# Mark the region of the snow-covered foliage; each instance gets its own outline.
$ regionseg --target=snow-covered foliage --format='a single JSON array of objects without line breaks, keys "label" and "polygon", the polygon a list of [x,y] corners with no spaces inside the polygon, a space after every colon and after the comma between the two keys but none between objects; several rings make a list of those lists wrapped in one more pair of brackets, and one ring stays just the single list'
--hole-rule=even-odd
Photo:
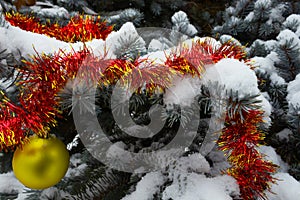
[{"label": "snow-covered foliage", "polygon": [[[276,191],[273,193],[268,193],[267,196],[269,200],[283,200],[287,199],[291,200],[299,198],[300,193],[299,188],[300,188],[300,184],[299,181],[295,180],[292,176],[287,173],[278,173],[273,176],[279,180],[278,183],[272,185],[271,187],[272,191]],[[286,188],[289,188],[287,191]]]},{"label": "snow-covered foliage", "polygon": [[193,36],[198,32],[196,28],[191,24],[190,23],[186,13],[182,12],[184,11],[178,11],[180,12],[176,12],[172,17],[173,29],[179,32],[181,32],[189,36]]},{"label": "snow-covered foliage", "polygon": [[167,200],[171,198],[171,199],[178,200],[202,199],[204,200],[217,199],[232,200],[231,194],[233,196],[238,194],[238,187],[235,182],[234,178],[227,176],[221,176],[213,178],[208,178],[202,175],[195,174],[194,172],[189,175],[187,175],[185,181],[186,181],[184,189],[179,189],[184,186],[175,182],[171,185],[167,187],[163,194],[163,200]]},{"label": "snow-covered foliage", "polygon": [[[258,87],[271,106],[270,123],[268,130],[267,138],[268,144],[273,146],[276,150],[289,165],[286,169],[281,162],[280,166],[299,180],[299,151],[297,147],[300,141],[299,128],[299,80],[300,48],[299,31],[300,17],[299,2],[259,0],[255,1],[243,0],[237,0],[231,7],[227,8],[224,14],[225,23],[214,28],[215,33],[223,33],[230,34],[237,38],[244,44],[248,44],[248,55],[255,68],[256,75],[258,78]],[[272,194],[268,194],[269,199],[292,199],[297,198],[292,196],[286,197],[280,191],[278,195]],[[277,176],[284,176],[283,180],[288,180],[287,176],[279,173]],[[273,189],[279,190],[281,183],[279,183],[277,188],[274,184]]]},{"label": "snow-covered foliage", "polygon": [[134,192],[129,195],[128,195],[121,199],[124,200],[136,200],[134,199],[147,200],[152,199],[153,195],[155,195],[159,189],[160,185],[161,185],[165,182],[163,174],[159,172],[152,172],[147,174],[146,174],[138,184],[137,183],[136,189]]},{"label": "snow-covered foliage", "polygon": [[[217,47],[229,41],[238,46],[242,46],[245,41],[249,42],[248,54],[251,58],[246,62],[231,58],[225,58],[213,64],[206,65],[202,79],[191,77],[178,77],[160,100],[174,110],[174,105],[180,105],[184,107],[192,107],[196,98],[204,98],[204,87],[211,87],[211,94],[219,95],[220,99],[225,99],[234,94],[234,99],[243,101],[247,106],[254,104],[264,111],[264,122],[261,127],[267,134],[267,145],[274,146],[261,146],[256,149],[264,155],[265,159],[279,166],[278,172],[272,176],[279,180],[271,186],[271,191],[266,191],[266,195],[269,200],[295,200],[299,198],[300,184],[289,172],[293,167],[290,163],[294,164],[298,162],[300,151],[295,150],[295,146],[299,145],[300,105],[300,14],[290,14],[289,3],[266,0],[238,0],[234,6],[227,7],[224,16],[224,24],[214,27],[214,33],[221,34],[219,40],[211,39],[211,44]],[[15,194],[19,200],[41,197],[39,199],[60,199],[74,197],[69,190],[64,192],[71,187],[68,183],[81,182],[73,177],[81,177],[86,173],[92,176],[97,182],[89,189],[90,181],[84,191],[91,197],[99,194],[92,189],[104,190],[112,184],[117,188],[123,182],[131,186],[120,189],[127,192],[119,192],[117,199],[130,200],[150,200],[154,199],[171,200],[229,200],[238,199],[240,194],[239,186],[234,178],[222,173],[230,167],[225,154],[215,146],[204,156],[196,150],[185,146],[186,153],[173,162],[168,162],[168,156],[173,152],[163,152],[154,158],[148,159],[149,163],[156,167],[156,171],[146,172],[140,169],[129,175],[122,174],[125,178],[112,180],[106,177],[115,177],[116,173],[89,159],[78,152],[72,155],[69,169],[61,184],[43,191],[34,191],[24,187],[14,176],[12,172],[0,174],[0,194]],[[191,24],[187,14],[181,10],[177,12],[170,18],[173,25],[170,35],[164,35],[163,31],[155,29],[141,29],[135,28],[143,23],[144,14],[133,7],[104,16],[108,23],[116,25],[117,30],[110,33],[105,40],[97,39],[87,42],[67,43],[46,36],[24,31],[7,23],[1,14],[0,19],[0,69],[9,65],[7,55],[11,55],[16,59],[28,59],[37,53],[53,54],[59,50],[66,52],[80,51],[85,45],[97,56],[106,55],[106,59],[125,58],[130,61],[137,58],[148,59],[157,65],[165,63],[169,55],[177,51],[177,45],[181,42],[190,49],[193,42],[206,40],[208,37],[196,37],[198,27]],[[146,126],[140,126],[135,124],[124,129],[130,136],[139,137],[141,131],[146,136],[156,137],[156,141],[142,150],[138,149],[144,141],[140,140],[133,140],[126,143],[117,140],[125,135],[110,136],[110,139],[118,141],[107,151],[107,157],[116,163],[122,161],[129,165],[134,162],[134,158],[122,153],[119,149],[128,149],[132,151],[153,151],[164,146],[169,140],[160,139]],[[87,9],[89,14],[98,14],[93,10],[89,10],[88,5],[85,1],[59,0],[57,6],[50,1],[40,2],[29,8],[23,8],[25,12],[35,12],[37,16],[68,19],[72,14],[70,10],[82,11]],[[0,90],[9,93],[16,92],[16,88],[10,88],[17,74],[14,70],[9,79],[0,76]],[[152,1],[150,5],[151,12],[156,16],[160,16],[164,9],[159,1]],[[68,149],[74,152],[81,144],[77,136],[70,141]],[[193,145],[198,149],[201,145],[205,136],[201,135],[195,141]],[[205,112],[205,116],[199,123],[208,124],[210,115]],[[135,101],[125,94],[119,97],[129,101]],[[140,107],[149,106],[139,99]],[[124,127],[113,127],[113,131],[117,132]],[[110,124],[111,118],[107,117],[107,126],[116,126]],[[174,137],[168,131],[164,137]],[[4,55],[2,60],[2,50],[6,50]],[[141,64],[140,69],[148,66]],[[207,125],[199,128],[207,129]],[[250,68],[249,63],[255,68]],[[102,109],[99,114],[104,114]],[[9,7],[7,3],[3,4]]]},{"label": "snow-covered foliage", "polygon": [[50,2],[38,2],[35,5],[30,7],[30,12],[32,12],[36,13],[38,17],[43,18],[57,18],[68,19],[70,16],[69,12],[63,7],[51,4]]},{"label": "snow-covered foliage", "polygon": [[[248,95],[252,96],[255,95],[259,94],[260,92],[258,88],[256,75],[255,75],[254,71],[250,69],[247,65],[238,61],[237,60],[228,58],[229,59],[223,59],[214,66],[207,69],[207,76],[210,81],[216,81],[220,83],[221,85],[225,84],[225,90],[228,92],[232,91],[237,92],[238,92],[238,98],[242,99],[243,98]],[[218,74],[215,73],[217,72]]]},{"label": "snow-covered foliage", "polygon": [[288,5],[283,2],[278,4],[277,1],[265,0],[249,1],[251,0],[238,0],[233,6],[227,7],[224,16],[225,24],[214,27],[214,32],[218,34],[229,34],[238,38],[244,41],[249,41],[254,40],[259,38],[263,39],[267,39],[271,37],[275,34],[279,33],[281,26],[285,19],[284,16],[288,9]]},{"label": "snow-covered foliage", "polygon": [[[234,179],[231,177],[225,175],[212,178],[207,178],[204,173],[210,173],[210,167],[208,163],[201,154],[194,154],[187,157],[180,158],[177,162],[169,166],[169,171],[159,172],[151,172],[144,176],[137,185],[135,191],[122,199],[125,200],[146,199],[144,200],[152,199],[156,195],[161,196],[161,199],[166,200],[170,199],[179,200],[189,200],[193,199],[198,200],[220,199],[228,200],[232,199],[231,196],[235,196],[239,194],[239,189]],[[170,181],[173,182],[160,191],[165,182]]]},{"label": "snow-covered foliage", "polygon": [[275,108],[274,113],[283,111],[278,111],[284,109],[284,101],[287,101],[288,107],[288,115],[293,115],[298,113],[295,110],[297,110],[298,99],[297,84],[297,75],[299,74],[300,70],[299,66],[300,62],[299,52],[300,50],[300,41],[298,35],[293,31],[297,31],[298,15],[294,14],[287,18],[284,24],[284,29],[276,36],[276,40],[271,40],[265,41],[257,40],[253,43],[257,44],[253,46],[249,49],[255,51],[254,48],[262,47],[267,54],[266,56],[256,56],[251,59],[255,64],[253,65],[257,66],[256,71],[258,75],[263,78],[268,80],[268,88],[261,88],[265,91],[269,93],[271,105]]},{"label": "snow-covered foliage", "polygon": [[287,89],[288,94],[287,96],[287,100],[289,104],[289,108],[291,109],[292,107],[297,108],[295,107],[300,107],[300,75],[298,74],[294,80],[290,82],[289,83]]},{"label": "snow-covered foliage", "polygon": [[113,24],[118,28],[122,26],[123,24],[127,22],[131,22],[135,25],[140,25],[144,17],[143,14],[139,10],[131,8],[129,8],[127,9],[118,11],[118,12],[113,14],[113,15],[104,16],[108,23]]},{"label": "snow-covered foliage", "polygon": [[6,193],[10,194],[17,193],[21,193],[24,188],[24,187],[15,177],[13,173],[14,172],[8,172],[10,173],[0,174],[0,193]]},{"label": "snow-covered foliage", "polygon": [[285,28],[290,30],[294,32],[295,32],[295,33],[299,38],[300,36],[300,15],[296,14],[290,14],[292,15],[288,16],[283,24]]}]

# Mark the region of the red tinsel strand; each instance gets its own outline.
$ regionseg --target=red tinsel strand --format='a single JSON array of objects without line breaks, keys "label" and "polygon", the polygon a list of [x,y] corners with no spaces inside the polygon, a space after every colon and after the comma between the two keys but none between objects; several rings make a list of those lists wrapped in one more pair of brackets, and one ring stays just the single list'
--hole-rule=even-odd
[{"label": "red tinsel strand", "polygon": [[169,67],[183,75],[187,75],[189,74],[195,76],[200,76],[200,74],[199,70],[184,57],[173,55],[173,57],[168,57],[165,63],[166,66],[170,66]]},{"label": "red tinsel strand", "polygon": [[241,197],[245,200],[252,200],[259,197],[265,198],[265,194],[264,191],[270,189],[270,184],[276,180],[271,176],[276,170],[277,166],[270,162],[264,160],[262,155],[255,149],[264,138],[264,134],[258,130],[258,125],[263,122],[263,111],[252,110],[243,113],[244,120],[242,120],[238,113],[232,118],[226,117],[226,125],[218,141],[218,144],[221,150],[230,152],[228,159],[232,166],[228,171],[228,174],[234,177],[237,181],[240,187]]},{"label": "red tinsel strand", "polygon": [[176,53],[176,51],[167,57],[167,60],[165,61],[165,65],[170,68],[183,75],[189,75],[196,76],[200,77],[203,73],[205,69],[204,66],[216,63],[220,60],[224,58],[233,58],[239,60],[247,61],[245,47],[237,45],[230,41],[219,45],[215,45],[213,39],[208,38],[204,40],[199,40],[193,41],[190,47],[184,45],[179,47],[179,53]]},{"label": "red tinsel strand", "polygon": [[215,42],[211,39],[207,39],[202,41],[196,41],[203,52],[203,49],[206,54],[211,56],[210,59],[214,62],[212,63],[216,63],[219,61],[224,58],[233,58],[239,60],[247,61],[247,57],[245,49],[245,47],[243,46],[238,45],[231,41],[230,40],[222,44],[216,45],[212,44]]},{"label": "red tinsel strand", "polygon": [[197,42],[192,42],[192,44],[190,48],[187,46],[180,46],[178,50],[180,52],[178,53],[175,52],[168,56],[166,56],[167,59],[164,64],[168,68],[172,69],[176,74],[187,75],[195,76],[200,77],[201,75],[204,71],[204,65],[207,64],[212,64],[211,55],[208,55],[206,51],[202,48],[201,44]]},{"label": "red tinsel strand", "polygon": [[142,87],[149,93],[153,93],[157,89],[163,90],[169,86],[171,82],[170,79],[172,72],[166,67],[161,65],[157,65],[153,63],[148,61],[147,59],[143,59],[137,58],[136,60],[132,61],[121,59],[112,60],[104,71],[103,76],[102,82],[106,85],[115,84],[118,82],[123,86],[127,87],[132,92],[141,92]]},{"label": "red tinsel strand", "polygon": [[99,16],[97,17],[88,17],[84,18],[84,16],[80,15],[81,16],[76,16],[70,19],[69,23],[64,27],[59,28],[63,34],[59,34],[58,40],[59,39],[63,41],[73,42],[80,41],[84,42],[86,41],[90,41],[93,39],[104,39],[112,32],[113,28],[112,26],[107,26],[106,23],[101,21]]},{"label": "red tinsel strand", "polygon": [[33,116],[27,117],[27,113],[22,109],[16,105],[10,102],[8,98],[4,95],[1,101],[2,101],[0,107],[0,142],[1,140],[0,146],[0,150],[14,149],[15,148],[15,144],[23,144],[26,139],[26,135],[29,130],[27,125],[29,124],[32,126],[37,126],[34,128],[38,129],[38,128],[42,129],[44,128],[35,123],[36,121],[35,116]]},{"label": "red tinsel strand", "polygon": [[22,145],[29,133],[29,130],[42,137],[47,137],[50,127],[55,126],[56,122],[55,118],[59,116],[60,112],[59,108],[59,102],[57,98],[57,94],[60,89],[64,87],[67,81],[75,76],[82,63],[90,53],[86,48],[82,51],[65,54],[62,52],[49,56],[44,54],[33,57],[31,61],[24,61],[24,67],[20,71],[22,75],[18,84],[20,87],[20,94],[19,98],[20,106],[15,105],[7,98],[2,99],[3,103],[0,108],[0,129],[1,149],[13,149],[17,146]]},{"label": "red tinsel strand", "polygon": [[67,25],[62,27],[56,23],[49,23],[43,24],[36,18],[32,16],[27,16],[19,13],[13,12],[11,13],[5,13],[5,17],[8,22],[13,26],[15,26],[27,31],[35,33],[42,34],[55,38],[62,41],[69,42],[73,43],[79,41],[84,42],[89,41],[93,39],[104,39],[113,31],[113,26],[108,26],[105,21],[100,20],[100,17],[89,17],[83,18],[85,17],[81,15],[72,17]]},{"label": "red tinsel strand", "polygon": [[25,61],[24,65],[28,68],[20,71],[24,77],[29,77],[31,78],[18,82],[21,87],[21,94],[20,101],[23,107],[27,110],[35,111],[40,113],[42,120],[46,122],[50,119],[59,114],[57,108],[59,103],[57,102],[55,98],[59,90],[64,87],[66,83],[69,79],[74,77],[89,53],[86,49],[79,52],[73,52],[69,54],[64,54],[63,52],[59,52],[53,55],[54,56],[49,56],[44,54],[33,58],[33,61]]}]

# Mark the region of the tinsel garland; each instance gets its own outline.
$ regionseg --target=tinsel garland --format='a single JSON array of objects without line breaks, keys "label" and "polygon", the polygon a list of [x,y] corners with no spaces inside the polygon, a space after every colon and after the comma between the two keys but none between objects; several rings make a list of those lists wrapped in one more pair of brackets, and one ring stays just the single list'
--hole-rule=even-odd
[{"label": "tinsel garland", "polygon": [[243,110],[243,121],[238,113],[231,117],[230,118],[227,114],[225,126],[217,142],[221,150],[229,152],[228,159],[232,166],[228,170],[228,174],[236,179],[240,187],[240,193],[244,200],[250,200],[260,198],[265,199],[264,191],[271,188],[269,184],[275,181],[272,175],[276,170],[277,166],[270,162],[263,159],[263,155],[260,154],[257,149],[258,145],[264,140],[264,133],[259,130],[258,129],[259,124],[263,123],[263,112],[259,110],[250,110],[247,112]]},{"label": "tinsel garland", "polygon": [[13,26],[19,27],[23,30],[29,31],[34,33],[43,34],[48,36],[53,37],[59,40],[72,43],[79,41],[84,42],[89,41],[93,39],[104,39],[112,32],[113,28],[112,26],[108,26],[105,21],[102,21],[99,16],[97,17],[79,15],[71,18],[66,26],[61,26],[57,23],[52,23],[48,22],[44,24],[39,21],[38,19],[33,16],[25,15],[15,12],[10,13],[5,13],[5,19]]},{"label": "tinsel garland", "polygon": [[[229,152],[228,159],[231,166],[227,171],[228,174],[236,179],[238,184],[239,184],[241,197],[245,200],[251,200],[259,198],[266,199],[265,192],[266,190],[270,190],[270,183],[274,183],[275,179],[271,175],[276,172],[277,166],[271,162],[264,160],[263,155],[260,154],[256,148],[261,144],[264,138],[264,133],[259,130],[259,125],[263,123],[263,111],[259,110],[253,110],[243,111],[240,114],[237,109],[233,115],[227,115],[225,121],[225,128],[223,129],[217,142],[219,148],[223,151]],[[211,40],[204,40],[206,41],[193,43],[192,48],[183,48],[181,51],[181,56],[177,56],[169,57],[166,62],[166,65],[176,69],[185,74],[191,74],[200,76],[203,69],[202,67],[200,71],[194,66],[205,66],[203,65],[216,63],[223,58],[233,58],[248,63],[248,62],[245,50],[243,46],[235,45],[233,42],[229,41],[219,46],[212,45]],[[249,63],[249,68],[253,68]]]},{"label": "tinsel garland", "polygon": [[[59,105],[61,100],[57,94],[66,84],[68,80],[72,80],[79,75],[100,85],[106,85],[115,84],[119,79],[126,85],[131,84],[135,89],[141,84],[140,80],[146,80],[148,84],[148,89],[153,91],[157,84],[167,88],[170,74],[176,73],[201,77],[207,64],[213,64],[226,57],[242,60],[246,60],[246,55],[243,48],[230,42],[218,45],[213,45],[210,40],[194,42],[191,48],[182,47],[179,54],[175,53],[167,56],[165,63],[158,66],[146,59],[138,58],[134,61],[118,59],[105,61],[105,58],[96,57],[86,48],[78,52],[65,53],[60,51],[52,55],[38,54],[24,64],[25,68],[20,69],[22,76],[18,83],[21,92],[19,98],[20,104],[13,104],[3,93],[0,108],[0,138],[1,142],[0,149],[13,149],[24,142],[31,131],[43,137],[47,137],[49,129],[56,124],[56,117],[60,115]],[[248,200],[260,197],[265,198],[264,191],[270,188],[269,183],[275,182],[271,175],[276,171],[275,165],[270,162],[264,160],[262,155],[257,151],[256,147],[263,139],[263,135],[258,128],[259,124],[263,122],[263,112],[259,110],[243,111],[243,120],[239,113],[226,117],[225,127],[217,143],[220,149],[229,153],[228,161],[233,165],[228,171],[229,175],[233,176],[239,184],[242,198]],[[60,27],[56,24],[48,25],[42,25],[33,18],[23,18],[17,14],[11,15],[6,14],[7,19],[12,24],[37,33],[53,36],[65,41],[72,42],[79,40],[84,41],[99,37],[105,38],[111,30],[110,28],[105,29],[104,34],[95,32],[92,24],[81,17],[75,22],[79,25],[75,28],[80,32],[74,32],[74,24],[64,27]],[[79,67],[88,67],[89,77],[84,74],[77,74]],[[88,29],[92,31],[91,35],[84,33]],[[78,26],[86,28],[80,30]],[[66,34],[65,38],[61,33]],[[130,76],[136,79],[127,78]],[[143,68],[138,67],[143,64]]]},{"label": "tinsel garland", "polygon": [[[61,113],[58,109],[57,93],[66,83],[68,79],[75,76],[83,59],[87,56],[87,51],[83,51],[81,52],[75,52],[71,54],[63,54],[64,56],[62,60],[62,51],[52,56],[42,55],[33,57],[33,61],[24,61],[24,68],[20,69],[21,76],[17,84],[20,88],[19,103],[15,104],[8,99],[4,94],[1,100],[0,119],[0,141],[1,139],[0,149],[13,149],[17,146],[23,143],[31,131],[42,137],[47,137],[50,126],[55,126],[56,122],[55,117]],[[62,66],[64,66],[67,70],[62,70]]]}]

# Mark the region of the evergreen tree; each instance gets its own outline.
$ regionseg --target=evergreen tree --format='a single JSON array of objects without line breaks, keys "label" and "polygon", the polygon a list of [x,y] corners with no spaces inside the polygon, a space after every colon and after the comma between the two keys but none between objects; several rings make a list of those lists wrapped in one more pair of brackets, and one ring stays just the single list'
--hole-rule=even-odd
[{"label": "evergreen tree", "polygon": [[[93,1],[54,0],[37,2],[35,6],[29,7],[25,5],[19,9],[20,13],[31,13],[29,21],[15,16],[11,10],[16,9],[9,1],[1,2],[2,8],[10,13],[0,16],[0,45],[4,44],[3,40],[11,37],[6,33],[21,34],[8,23],[18,18],[20,23],[16,25],[27,30],[22,32],[31,45],[21,44],[14,41],[0,49],[0,116],[2,121],[7,107],[12,108],[7,112],[13,120],[15,112],[7,101],[26,110],[26,103],[42,102],[46,105],[57,102],[60,116],[52,118],[58,125],[49,127],[49,132],[64,142],[71,156],[69,168],[65,177],[53,187],[42,190],[29,189],[17,182],[11,170],[12,154],[3,150],[0,154],[1,158],[0,172],[1,178],[12,181],[10,187],[3,187],[0,179],[0,199],[122,199],[126,200],[147,199],[256,199],[272,197],[266,190],[277,188],[271,175],[284,179],[286,184],[292,184],[293,179],[285,171],[285,165],[271,147],[258,147],[264,136],[263,132],[268,132],[266,141],[291,165],[290,172],[295,178],[299,178],[299,123],[299,47],[299,16],[291,13],[298,13],[299,2],[285,2],[262,0],[240,0],[224,11],[224,24],[214,28],[214,34],[219,34],[219,40],[195,36],[209,34],[213,25],[220,22],[220,12],[229,1],[206,1],[210,6],[215,5],[217,9],[211,9],[202,2],[194,1],[140,1]],[[78,65],[86,66],[94,72],[84,84],[74,79]],[[105,54],[112,61],[104,64],[108,68],[98,73],[103,63],[101,58]],[[168,83],[174,73],[180,76],[171,87]],[[57,80],[66,81],[64,87],[56,91]],[[31,90],[31,82],[37,81],[40,91]],[[95,92],[89,84],[95,77],[97,81]],[[279,196],[287,192],[283,189],[276,189]],[[293,191],[288,198],[297,198],[297,193]],[[6,129],[0,123],[0,135]],[[250,48],[243,47],[242,43],[250,43]],[[276,165],[280,165],[279,173],[275,173]],[[179,145],[171,145],[175,138]],[[81,19],[75,17],[84,12]],[[37,98],[32,99],[29,91]],[[2,139],[1,148],[6,146]],[[114,25],[114,32],[108,25]],[[148,28],[153,26],[169,28]],[[226,169],[230,176],[223,174]],[[27,32],[41,33],[33,35]],[[95,128],[95,122],[101,125]],[[32,44],[39,44],[33,49]],[[34,129],[28,132],[33,135]],[[171,147],[163,148],[170,143]],[[90,40],[97,36],[98,40]]]},{"label": "evergreen tree", "polygon": [[299,7],[299,3],[297,2],[278,1],[262,0],[253,1],[251,0],[240,0],[233,2],[232,6],[227,7],[223,15],[224,24],[214,27],[214,34],[229,34],[235,37],[241,41],[245,44],[251,44],[254,40],[259,39],[267,40],[275,38],[278,34],[282,28],[282,24],[287,16],[292,13],[297,13],[300,11],[293,9]]}]

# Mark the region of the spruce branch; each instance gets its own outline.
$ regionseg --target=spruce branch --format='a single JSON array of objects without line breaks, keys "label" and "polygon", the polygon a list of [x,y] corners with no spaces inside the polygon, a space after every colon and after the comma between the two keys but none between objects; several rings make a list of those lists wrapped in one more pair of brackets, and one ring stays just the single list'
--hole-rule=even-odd
[{"label": "spruce branch", "polygon": [[239,96],[238,91],[235,91],[231,90],[226,94],[229,96],[228,103],[227,114],[229,118],[233,118],[235,116],[239,116],[241,117],[241,121],[244,121],[244,113],[248,113],[251,110],[257,110],[261,107],[258,104],[262,102],[256,98],[260,96],[260,94],[254,95],[246,95],[242,98],[239,98]]}]

